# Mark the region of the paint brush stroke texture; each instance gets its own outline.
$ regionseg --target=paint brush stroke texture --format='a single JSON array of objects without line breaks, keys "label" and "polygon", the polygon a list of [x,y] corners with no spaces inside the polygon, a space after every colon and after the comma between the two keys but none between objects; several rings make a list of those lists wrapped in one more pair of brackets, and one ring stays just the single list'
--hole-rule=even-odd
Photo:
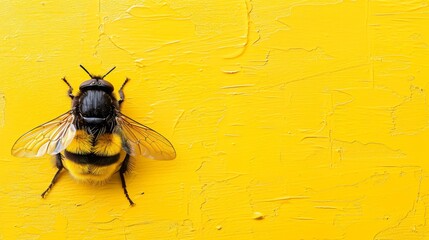
[{"label": "paint brush stroke texture", "polygon": [[[203,1],[192,0],[102,1],[6,1],[0,7],[0,61],[2,68],[0,86],[0,173],[1,239],[137,239],[267,239],[391,239],[428,239],[427,210],[429,206],[428,151],[426,143],[429,138],[429,109],[426,92],[429,86],[429,28],[429,2],[421,0],[368,1],[364,0],[235,0]],[[121,194],[119,176],[103,186],[94,187],[76,183],[65,174],[48,199],[41,200],[38,196],[55,171],[48,159],[17,159],[10,156],[10,148],[23,129],[30,129],[70,108],[62,78],[64,74],[75,88],[88,77],[77,68],[80,63],[99,74],[116,65],[108,79],[118,88],[126,76],[130,78],[123,112],[165,134],[177,149],[178,159],[167,162],[136,159],[132,172],[127,178],[129,191],[138,205],[130,209]]]}]

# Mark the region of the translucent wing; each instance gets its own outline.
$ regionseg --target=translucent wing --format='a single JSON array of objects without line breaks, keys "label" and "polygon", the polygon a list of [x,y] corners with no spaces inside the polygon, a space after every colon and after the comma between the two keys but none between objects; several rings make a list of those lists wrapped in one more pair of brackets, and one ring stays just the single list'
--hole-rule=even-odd
[{"label": "translucent wing", "polygon": [[141,155],[148,158],[162,160],[170,160],[176,158],[176,153],[174,148],[170,142],[164,137],[160,134],[155,131],[120,113],[116,118],[117,125],[116,130],[122,136],[126,143],[125,149],[129,154],[134,155]]},{"label": "translucent wing", "polygon": [[53,155],[58,153],[65,149],[70,144],[75,134],[76,130],[73,123],[74,119],[74,115],[70,111],[56,118],[33,129],[26,133],[17,140],[12,148],[12,155],[19,157],[40,157],[46,154],[50,154]]}]

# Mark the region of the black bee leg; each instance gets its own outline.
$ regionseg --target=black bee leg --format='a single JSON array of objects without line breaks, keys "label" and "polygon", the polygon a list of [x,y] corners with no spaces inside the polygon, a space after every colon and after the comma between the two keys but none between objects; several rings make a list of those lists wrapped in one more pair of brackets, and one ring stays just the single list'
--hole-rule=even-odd
[{"label": "black bee leg", "polygon": [[50,185],[48,187],[41,195],[42,198],[45,198],[47,193],[48,193],[56,182],[63,168],[62,160],[63,156],[59,153],[55,155],[56,159],[56,165],[58,169],[58,170],[51,181]]},{"label": "black bee leg", "polygon": [[126,188],[126,184],[124,176],[124,174],[127,170],[129,159],[130,156],[127,153],[119,171],[120,176],[123,190],[125,195],[128,200],[130,204],[131,207],[132,205],[133,207],[134,203],[130,198],[128,192]]},{"label": "black bee leg", "polygon": [[126,78],[125,82],[124,82],[118,92],[119,92],[120,100],[119,98],[118,103],[120,106],[122,102],[123,102],[125,98],[123,91],[123,89],[126,84],[129,80],[129,78]]},{"label": "black bee leg", "polygon": [[73,90],[72,86],[69,84],[65,77],[62,78],[62,79],[68,86],[69,87],[68,91],[68,95],[72,100],[74,97],[73,93],[72,95]]}]

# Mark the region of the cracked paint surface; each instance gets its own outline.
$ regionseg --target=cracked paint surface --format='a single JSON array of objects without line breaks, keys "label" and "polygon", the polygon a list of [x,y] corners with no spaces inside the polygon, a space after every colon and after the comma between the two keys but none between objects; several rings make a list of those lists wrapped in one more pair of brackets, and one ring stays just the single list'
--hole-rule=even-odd
[{"label": "cracked paint surface", "polygon": [[[0,8],[1,75],[0,88],[0,176],[0,239],[268,239],[428,239],[427,210],[429,206],[429,167],[426,143],[429,138],[429,109],[426,92],[429,86],[429,29],[428,2],[421,0],[390,1],[338,0],[244,0],[198,1],[194,0],[73,1],[5,1]],[[49,157],[37,159],[20,159],[10,156],[10,149],[16,139],[26,131],[69,110],[70,102],[66,94],[67,88],[61,80],[64,75],[76,89],[88,76],[78,67],[80,63],[94,73],[102,73],[114,66],[118,67],[106,78],[118,88],[128,76],[131,80],[125,89],[124,113],[162,133],[175,145],[179,157],[172,161],[154,161],[141,158],[135,160],[132,173],[127,175],[128,191],[137,205],[130,208],[122,193],[118,175],[102,187],[77,184],[65,173],[46,199],[39,198],[55,172]]]}]

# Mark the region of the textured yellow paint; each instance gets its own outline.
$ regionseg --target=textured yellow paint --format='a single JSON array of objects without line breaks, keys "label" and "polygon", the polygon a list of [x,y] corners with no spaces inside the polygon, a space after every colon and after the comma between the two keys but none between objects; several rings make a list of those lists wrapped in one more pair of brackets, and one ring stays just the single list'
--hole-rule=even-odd
[{"label": "textured yellow paint", "polygon": [[[189,0],[61,1],[21,1],[3,0],[0,9],[0,59],[1,71],[0,92],[0,211],[0,239],[176,239],[428,239],[429,171],[427,140],[429,136],[429,108],[426,93],[429,87],[429,4],[424,0],[365,1],[361,0],[230,0],[208,1]],[[89,77],[78,67],[80,63],[95,73],[104,73],[114,65],[118,68],[106,78],[118,88],[127,77],[132,79],[125,89],[124,113],[162,133],[175,145],[179,157],[172,161],[157,161],[135,158],[133,171],[127,175],[128,191],[137,205],[131,208],[123,195],[118,175],[105,185],[95,186],[77,183],[65,173],[46,199],[39,198],[56,171],[48,157],[37,159],[21,159],[10,156],[11,145],[23,132],[67,111],[71,106],[61,77],[66,76],[75,89]]]}]

